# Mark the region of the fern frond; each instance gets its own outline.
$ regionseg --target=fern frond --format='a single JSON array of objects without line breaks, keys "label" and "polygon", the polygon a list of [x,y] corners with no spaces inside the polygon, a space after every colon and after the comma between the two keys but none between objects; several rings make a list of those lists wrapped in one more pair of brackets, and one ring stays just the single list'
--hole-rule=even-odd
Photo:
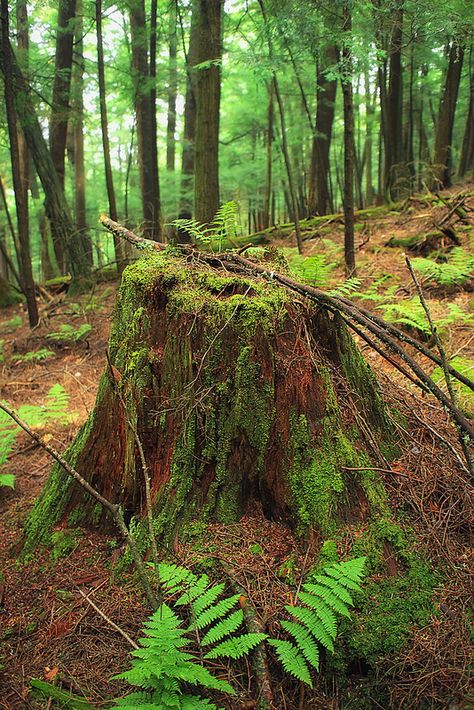
[{"label": "fern frond", "polygon": [[327,632],[332,638],[335,638],[337,628],[336,621],[336,617],[330,606],[323,601],[319,596],[314,596],[309,593],[300,590],[299,598],[301,602],[310,608],[316,613]]},{"label": "fern frond", "polygon": [[245,655],[252,649],[266,639],[267,635],[263,633],[247,633],[235,638],[230,639],[223,642],[218,645],[204,656],[205,659],[212,659],[226,657],[237,659]]},{"label": "fern frond", "polygon": [[326,291],[327,294],[331,296],[349,296],[359,289],[362,283],[362,280],[356,277],[350,277],[340,285],[333,289]]},{"label": "fern frond", "polygon": [[312,635],[307,629],[307,628],[298,623],[285,620],[281,620],[281,625],[296,641],[300,651],[308,662],[318,671],[319,666],[319,648]]},{"label": "fern frond", "polygon": [[173,220],[169,225],[177,229],[182,230],[192,238],[198,242],[208,242],[210,239],[206,225],[203,224],[193,219],[182,218]]},{"label": "fern frond", "polygon": [[[333,610],[342,615],[350,619],[350,613],[347,605],[338,597],[334,594],[330,588],[323,585],[307,583],[303,585],[303,590],[310,593],[312,595],[317,595],[329,605]],[[300,597],[301,599],[301,592]]]},{"label": "fern frond", "polygon": [[[335,580],[328,575],[318,575],[315,577],[315,581],[329,588],[332,593],[343,601],[347,604],[352,605],[352,598],[346,588],[344,588],[348,585],[340,585],[339,580]],[[350,581],[350,585],[351,584],[356,586],[352,587],[358,590],[359,588],[354,582]]]},{"label": "fern frond", "polygon": [[212,604],[221,595],[225,588],[225,583],[221,583],[208,588],[201,596],[198,596],[192,604],[192,609],[193,613],[197,618],[201,613],[202,611]]},{"label": "fern frond", "polygon": [[196,581],[197,576],[185,568],[174,564],[160,563],[158,566],[158,571],[161,587],[171,594],[175,593],[180,590],[183,586],[187,586]]},{"label": "fern frond", "polygon": [[243,611],[239,609],[213,626],[210,629],[201,640],[201,646],[208,646],[221,640],[235,631],[240,627],[243,621]]},{"label": "fern frond", "polygon": [[205,592],[209,585],[209,577],[204,574],[198,578],[196,577],[191,584],[182,594],[175,603],[175,606],[183,606],[188,605],[196,599],[202,596]]},{"label": "fern frond", "polygon": [[275,648],[277,655],[286,671],[299,680],[305,683],[310,687],[313,687],[309,670],[305,659],[296,646],[288,641],[276,639],[269,639],[267,642]]},{"label": "fern frond", "polygon": [[235,691],[231,685],[226,681],[219,679],[212,675],[208,669],[196,663],[188,663],[186,664],[181,664],[176,667],[175,674],[181,681],[195,685],[200,685],[206,688],[216,690],[227,693],[231,695],[235,695]]},{"label": "fern frond", "polygon": [[209,607],[196,617],[191,627],[192,628],[202,629],[218,619],[222,619],[227,612],[236,604],[240,597],[240,593],[224,599]]},{"label": "fern frond", "polygon": [[329,634],[318,616],[315,612],[304,607],[292,607],[286,604],[285,608],[291,615],[307,627],[308,629],[319,642],[326,648],[332,652],[334,651],[333,640],[336,635]]}]

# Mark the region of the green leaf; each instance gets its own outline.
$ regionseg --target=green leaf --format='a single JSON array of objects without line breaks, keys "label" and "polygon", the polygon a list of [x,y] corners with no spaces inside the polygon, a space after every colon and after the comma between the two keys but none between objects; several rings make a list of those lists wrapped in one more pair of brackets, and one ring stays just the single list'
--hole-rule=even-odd
[{"label": "green leaf", "polygon": [[277,655],[286,671],[296,678],[312,688],[313,687],[309,670],[305,659],[296,646],[289,641],[274,639],[269,639],[267,642],[275,648]]},{"label": "green leaf", "polygon": [[248,633],[235,638],[230,639],[223,642],[218,645],[203,657],[207,659],[212,659],[226,657],[237,659],[245,655],[253,648],[267,638],[267,635],[262,633]]}]

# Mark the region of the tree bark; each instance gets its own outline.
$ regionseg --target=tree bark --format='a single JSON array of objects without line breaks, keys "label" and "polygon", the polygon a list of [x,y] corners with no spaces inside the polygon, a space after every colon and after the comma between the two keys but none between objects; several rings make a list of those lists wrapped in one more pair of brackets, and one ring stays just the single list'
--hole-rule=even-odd
[{"label": "tree bark", "polygon": [[316,83],[317,97],[317,105],[315,127],[315,134],[313,138],[310,169],[308,203],[309,216],[318,214],[323,215],[328,213],[330,209],[329,178],[330,163],[329,159],[337,89],[337,79],[328,79],[326,75],[329,67],[334,66],[337,62],[337,46],[329,45],[324,52],[323,58],[318,62]]},{"label": "tree bark", "polygon": [[[156,122],[154,92],[152,84],[153,78],[150,73],[148,58],[148,39],[146,23],[144,0],[129,0],[132,61],[132,70],[135,95],[134,99],[136,116],[138,159],[139,165],[144,235],[152,239],[159,240],[161,236],[161,215],[156,144]],[[151,33],[151,48],[156,47],[156,26]],[[151,58],[151,66],[153,72],[153,58]]]},{"label": "tree bark", "polygon": [[270,225],[270,211],[271,207],[272,181],[273,155],[274,127],[274,86],[272,80],[268,85],[268,98],[267,121],[267,128],[265,137],[266,147],[265,181],[262,217],[262,229],[267,229]]},{"label": "tree bark", "polygon": [[[195,131],[196,127],[196,73],[193,68],[197,62],[199,37],[199,0],[193,0],[189,46],[186,56],[186,89],[184,113],[183,147],[182,152],[180,202],[179,213],[184,216],[191,216],[194,202],[193,194],[194,184]],[[182,35],[184,35],[181,18],[179,14]]]},{"label": "tree bark", "polygon": [[[341,54],[342,58],[342,76],[341,80],[343,96],[344,122],[344,198],[343,202],[344,212],[344,251],[346,276],[350,278],[356,275],[354,236],[354,124],[352,78],[352,57],[350,47],[347,41],[344,41]],[[352,16],[347,0],[343,7],[343,29],[344,33],[350,33],[352,28]]]},{"label": "tree bark", "polygon": [[77,0],[77,11],[73,74],[72,78],[73,92],[72,98],[73,116],[74,174],[75,217],[78,236],[90,267],[93,266],[92,246],[87,226],[86,209],[86,188],[84,154],[84,103],[83,96],[84,68],[82,0]]},{"label": "tree bark", "polygon": [[84,252],[76,238],[76,232],[65,196],[53,162],[41,129],[31,98],[29,86],[21,72],[10,44],[5,44],[6,39],[2,44],[2,50],[4,54],[4,61],[1,66],[3,74],[6,60],[11,69],[15,95],[21,96],[22,110],[18,112],[18,118],[23,130],[27,144],[41,182],[45,196],[45,209],[50,223],[53,242],[60,244],[66,256],[72,276],[78,288],[86,285],[90,275],[90,270]]},{"label": "tree bark", "polygon": [[199,0],[197,63],[203,66],[194,69],[195,73],[196,120],[195,135],[194,182],[194,214],[197,221],[207,224],[211,222],[219,207],[219,130],[221,79],[223,0]]},{"label": "tree bark", "polygon": [[458,173],[461,178],[469,171],[474,168],[474,45],[471,45],[469,56],[469,65],[470,87],[469,102],[464,133]]},{"label": "tree bark", "polygon": [[[23,171],[25,167],[25,155],[20,156],[17,127],[17,115],[15,103],[19,98],[15,91],[9,39],[9,25],[8,0],[1,0],[1,52],[4,80],[4,97],[10,147],[11,166],[17,216],[19,256],[19,269],[22,289],[26,300],[30,327],[34,327],[39,320],[31,262],[29,238],[28,185],[25,172],[22,180],[22,168],[21,157],[23,161]],[[23,22],[25,18],[24,11],[27,9],[23,6],[20,16]],[[26,30],[22,26],[20,35]],[[24,44],[24,35],[22,40]]]},{"label": "tree bark", "polygon": [[396,200],[404,190],[403,179],[404,174],[403,157],[402,123],[403,113],[403,84],[401,58],[401,54],[403,38],[403,0],[396,0],[395,9],[393,15],[393,23],[389,47],[388,76],[388,89],[386,95],[386,101],[384,133],[384,154],[385,158],[384,171],[384,190],[388,200]]},{"label": "tree bark", "polygon": [[176,107],[178,83],[177,62],[177,0],[172,0],[169,13],[169,24],[168,31],[169,53],[168,84],[167,136],[167,145],[166,160],[167,168],[170,172],[175,170],[175,163],[176,143],[175,139],[176,125]]},{"label": "tree bark", "polygon": [[[95,6],[96,16],[96,31],[97,41],[98,73],[99,97],[101,128],[102,146],[104,161],[105,178],[109,209],[109,215],[115,222],[118,218],[117,207],[110,153],[110,145],[108,129],[108,121],[106,95],[105,72],[102,29],[102,0],[96,0]],[[123,246],[114,234],[114,249],[118,272],[121,273],[125,265],[124,253]],[[116,217],[111,217],[114,213]]]},{"label": "tree bark", "polygon": [[[76,9],[76,0],[60,0],[58,6],[55,63],[52,97],[52,105],[49,130],[49,143],[52,160],[62,189],[64,194],[65,180],[65,157],[70,109],[70,94],[72,70],[74,31],[74,21]],[[52,231],[55,252],[58,264],[64,274],[66,268],[66,257],[62,241],[55,239],[54,232]]]},{"label": "tree bark", "polygon": [[464,56],[464,48],[452,40],[449,50],[449,56],[444,88],[441,100],[436,130],[433,171],[433,178],[432,187],[437,189],[449,187],[451,183],[452,157],[452,138],[457,99]]}]

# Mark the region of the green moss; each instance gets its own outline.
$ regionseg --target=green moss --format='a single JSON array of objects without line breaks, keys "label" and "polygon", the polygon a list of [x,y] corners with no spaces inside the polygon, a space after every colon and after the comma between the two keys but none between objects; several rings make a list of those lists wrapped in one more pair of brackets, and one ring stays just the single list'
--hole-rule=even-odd
[{"label": "green moss", "polygon": [[80,531],[72,529],[53,531],[51,534],[51,545],[52,545],[50,553],[53,560],[56,561],[61,558],[68,556],[76,546],[81,536]]}]

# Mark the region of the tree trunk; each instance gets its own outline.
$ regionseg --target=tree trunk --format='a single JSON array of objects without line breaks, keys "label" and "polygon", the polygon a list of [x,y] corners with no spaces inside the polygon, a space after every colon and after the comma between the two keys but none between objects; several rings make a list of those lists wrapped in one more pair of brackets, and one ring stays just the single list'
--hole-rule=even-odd
[{"label": "tree trunk", "polygon": [[183,147],[182,152],[181,181],[179,214],[185,217],[191,217],[194,201],[193,193],[194,183],[195,130],[196,124],[196,72],[193,68],[197,62],[199,37],[199,0],[193,0],[189,46],[186,58],[186,71],[187,75],[184,114]]},{"label": "tree trunk", "polygon": [[195,131],[194,184],[194,214],[196,220],[205,224],[211,222],[219,207],[219,167],[218,162],[221,77],[223,0],[199,0],[199,18],[197,56],[197,64],[208,63],[195,71],[196,125]]},{"label": "tree trunk", "polygon": [[373,122],[375,110],[370,91],[369,73],[366,71],[364,76],[365,90],[366,122],[365,151],[365,179],[366,183],[365,196],[365,202],[366,206],[372,205],[374,198],[373,178],[372,163],[372,149],[373,143],[372,134]]},{"label": "tree trunk", "polygon": [[[160,241],[161,236],[161,215],[156,145],[156,124],[154,92],[151,82],[148,59],[148,43],[144,0],[129,0],[132,61],[132,70],[134,85],[137,134],[138,160],[139,164],[144,236]],[[156,26],[151,33],[151,47],[156,49]],[[151,67],[153,71],[153,58]]]},{"label": "tree trunk", "polygon": [[169,41],[168,96],[167,129],[167,145],[166,160],[167,168],[170,172],[175,170],[175,161],[176,143],[175,139],[176,123],[176,107],[178,83],[177,62],[177,0],[172,0],[169,15],[169,27],[168,31]]},{"label": "tree trunk", "polygon": [[462,177],[469,171],[474,168],[474,45],[471,45],[469,57],[469,65],[470,87],[469,103],[461,153],[459,168],[459,176]]},{"label": "tree trunk", "polygon": [[[377,514],[376,491],[382,488],[374,473],[363,468],[371,465],[364,445],[367,425],[380,445],[391,443],[385,411],[373,376],[339,318],[331,318],[322,310],[305,306],[274,284],[182,266],[180,261],[162,253],[130,266],[120,290],[109,345],[112,372],[108,367],[102,376],[95,408],[66,455],[68,459],[104,496],[121,505],[128,520],[135,515],[139,544],[146,545],[144,479],[133,430],[137,430],[150,474],[155,531],[160,542],[172,542],[191,520],[234,522],[258,500],[268,518],[280,520],[302,533],[328,534],[344,516],[351,496],[366,502],[362,515]],[[40,540],[47,541],[52,526],[69,522],[104,526],[104,512],[56,466],[26,525],[26,552]],[[361,415],[351,422],[364,420],[364,430],[346,422],[339,407],[348,399]]]},{"label": "tree trunk", "polygon": [[313,139],[309,183],[308,210],[310,216],[317,214],[322,215],[329,213],[330,205],[329,186],[328,181],[330,166],[329,159],[337,89],[337,79],[328,79],[325,74],[329,68],[337,63],[337,46],[330,45],[325,49],[323,61],[318,61],[316,86],[317,92],[317,104],[315,130]]},{"label": "tree trunk", "polygon": [[93,266],[92,246],[87,227],[86,210],[86,189],[84,155],[84,106],[83,95],[84,69],[82,0],[77,0],[77,12],[73,75],[72,79],[73,85],[73,94],[72,98],[73,116],[74,172],[75,216],[77,233],[90,267]]},{"label": "tree trunk", "polygon": [[396,0],[396,6],[393,15],[393,24],[389,50],[389,61],[388,66],[389,78],[388,89],[386,95],[386,102],[384,134],[384,153],[385,157],[384,174],[384,187],[387,200],[397,200],[404,190],[403,179],[404,175],[403,156],[402,124],[403,110],[403,84],[401,58],[403,35],[403,0]]},{"label": "tree trunk", "polygon": [[[344,124],[344,197],[343,201],[344,213],[344,245],[345,271],[348,278],[355,276],[356,272],[354,238],[354,124],[352,78],[352,57],[350,47],[345,40],[342,50],[342,66],[343,74],[341,80],[343,96]],[[349,33],[352,28],[352,20],[349,6],[346,2],[343,7],[343,30]]]},{"label": "tree trunk", "polygon": [[[76,238],[76,232],[65,196],[43,134],[33,105],[31,101],[31,91],[20,70],[10,44],[3,44],[2,50],[11,68],[15,91],[15,95],[20,96],[22,109],[18,114],[18,119],[23,129],[26,141],[45,194],[45,208],[51,228],[53,243],[60,244],[67,257],[68,264],[75,284],[74,288],[82,288],[89,284],[90,271],[84,251]],[[6,65],[4,60],[0,66],[3,73]]]},{"label": "tree trunk", "polygon": [[268,85],[268,98],[267,121],[267,128],[265,137],[266,147],[265,181],[263,207],[262,214],[262,229],[267,229],[270,225],[270,217],[272,185],[273,152],[274,130],[274,85],[272,80]]},{"label": "tree trunk", "polygon": [[449,57],[444,88],[441,100],[436,130],[433,171],[433,188],[445,188],[451,185],[451,146],[457,99],[461,75],[464,53],[464,49],[453,40],[449,50]]},{"label": "tree trunk", "polygon": [[[98,73],[99,97],[101,125],[102,146],[104,161],[105,178],[109,209],[109,215],[112,220],[117,221],[118,217],[116,198],[114,186],[110,152],[106,95],[105,72],[102,30],[102,0],[96,0],[95,8],[96,12],[96,29],[97,41]],[[121,273],[125,265],[124,252],[123,246],[114,234],[114,249],[118,272]]]},{"label": "tree trunk", "polygon": [[[25,296],[30,327],[34,327],[39,320],[31,262],[29,236],[28,189],[28,158],[26,153],[20,154],[17,127],[17,112],[15,106],[15,99],[18,99],[15,89],[9,41],[9,27],[8,0],[2,0],[1,5],[1,52],[4,80],[4,96],[10,148],[11,165],[18,226],[19,268],[22,290]],[[19,12],[23,24],[25,7]],[[26,28],[21,27],[20,37]]]}]

